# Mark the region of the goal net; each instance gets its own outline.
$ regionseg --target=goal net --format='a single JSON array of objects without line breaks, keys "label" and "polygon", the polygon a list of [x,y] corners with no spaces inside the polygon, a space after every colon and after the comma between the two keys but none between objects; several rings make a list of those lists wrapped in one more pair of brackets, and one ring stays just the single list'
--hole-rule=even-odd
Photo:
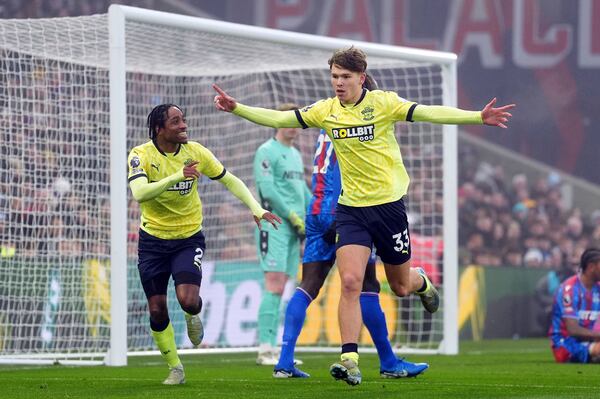
[{"label": "goal net", "polygon": [[[455,60],[452,55],[271,30],[112,5],[108,15],[30,20],[0,20],[0,119],[1,125],[0,216],[0,362],[99,361],[114,365],[124,364],[127,355],[155,350],[149,331],[147,304],[137,273],[137,243],[140,213],[126,186],[126,155],[131,148],[148,140],[145,118],[155,104],[176,103],[186,111],[190,137],[212,150],[225,166],[253,189],[252,164],[255,149],[274,134],[272,130],[214,110],[212,83],[217,82],[242,103],[270,108],[287,101],[303,105],[332,96],[327,61],[334,49],[356,44],[368,54],[369,70],[382,89],[397,91],[401,97],[426,104],[455,104]],[[456,353],[456,131],[452,127],[401,123],[396,130],[405,163],[412,180],[407,201],[413,248],[413,264],[425,267],[443,295],[441,309],[432,316],[424,312],[418,298],[397,299],[387,285],[381,264],[377,268],[382,287],[380,298],[387,317],[390,339],[397,350]],[[207,240],[201,294],[205,304],[202,314],[205,330],[203,349],[250,350],[257,345],[257,313],[263,287],[254,241],[254,225],[249,211],[220,184],[201,177],[199,188],[203,203],[204,231]],[[336,315],[340,284],[335,270],[310,308],[298,350],[338,350],[340,342]],[[189,348],[183,315],[170,287],[169,308],[179,348]],[[298,142],[309,178],[318,130],[303,130]],[[361,336],[361,348],[373,347],[366,329]]]}]

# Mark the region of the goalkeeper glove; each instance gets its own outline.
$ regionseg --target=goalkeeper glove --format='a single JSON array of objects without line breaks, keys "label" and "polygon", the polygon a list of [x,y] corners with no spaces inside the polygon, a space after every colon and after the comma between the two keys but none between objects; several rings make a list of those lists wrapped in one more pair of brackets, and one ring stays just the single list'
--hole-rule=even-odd
[{"label": "goalkeeper glove", "polygon": [[335,221],[333,222],[332,222],[324,233],[323,235],[323,239],[326,243],[331,244],[335,244],[336,240],[336,225]]},{"label": "goalkeeper glove", "polygon": [[304,221],[296,212],[292,211],[290,211],[288,215],[288,219],[291,224],[294,228],[299,237],[302,239],[305,237],[305,225]]}]

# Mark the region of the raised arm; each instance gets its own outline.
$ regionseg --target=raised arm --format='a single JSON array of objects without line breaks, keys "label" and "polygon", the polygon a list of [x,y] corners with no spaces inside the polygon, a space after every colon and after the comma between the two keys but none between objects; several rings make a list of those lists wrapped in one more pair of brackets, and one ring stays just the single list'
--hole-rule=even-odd
[{"label": "raised arm", "polygon": [[442,124],[484,124],[492,126],[497,126],[503,128],[508,128],[505,124],[512,115],[508,111],[517,105],[511,104],[496,108],[494,106],[496,102],[496,97],[486,105],[482,111],[471,111],[445,106],[429,106],[420,104],[414,109],[413,118],[414,121],[435,123]]},{"label": "raised arm", "polygon": [[230,96],[217,85],[213,84],[214,90],[218,93],[214,99],[215,106],[218,110],[232,113],[257,124],[274,128],[295,127],[295,128],[302,127],[296,116],[295,111],[281,111],[256,107],[251,107],[238,103],[234,98]]},{"label": "raised arm", "polygon": [[511,104],[495,108],[494,106],[498,100],[494,97],[484,108],[481,112],[481,116],[484,124],[492,126],[496,126],[507,129],[507,127],[505,124],[512,115],[512,114],[507,111],[517,106],[515,104]]}]

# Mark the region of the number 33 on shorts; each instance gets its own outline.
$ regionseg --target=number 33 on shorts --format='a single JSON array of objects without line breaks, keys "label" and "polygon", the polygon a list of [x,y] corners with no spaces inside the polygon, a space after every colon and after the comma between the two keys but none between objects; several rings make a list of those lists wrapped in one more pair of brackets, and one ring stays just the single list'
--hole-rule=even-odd
[{"label": "number 33 on shorts", "polygon": [[410,245],[410,241],[408,233],[408,229],[403,230],[405,231],[395,234],[392,236],[395,240],[396,245],[394,246],[394,250],[401,253],[408,253],[409,245]]}]

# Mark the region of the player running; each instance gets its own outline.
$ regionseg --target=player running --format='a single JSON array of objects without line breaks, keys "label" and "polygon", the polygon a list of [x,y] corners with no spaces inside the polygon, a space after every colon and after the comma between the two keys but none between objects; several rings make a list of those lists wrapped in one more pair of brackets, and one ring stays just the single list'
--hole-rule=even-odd
[{"label": "player running", "polygon": [[[341,188],[340,172],[332,141],[322,129],[317,139],[312,178],[312,189],[313,195],[310,201],[306,218],[306,236],[301,283],[288,303],[285,316],[282,348],[279,360],[273,371],[273,378],[308,378],[309,374],[295,367],[294,360],[295,346],[303,325],[308,307],[318,294],[335,261],[335,209]],[[380,286],[375,273],[376,254],[373,250],[367,266],[360,301],[363,320],[375,344],[380,360],[380,375],[384,378],[392,378],[413,377],[425,371],[429,366],[425,363],[414,364],[396,357],[388,339],[388,332],[385,317],[380,305],[379,298]],[[367,75],[364,86],[369,90],[376,90],[376,85],[371,76]]]},{"label": "player running", "polygon": [[202,174],[222,184],[251,210],[256,223],[260,226],[260,220],[265,220],[274,226],[281,221],[279,217],[261,207],[243,182],[225,169],[212,153],[198,142],[188,141],[186,118],[181,108],[173,104],[163,104],[155,107],[148,116],[149,141],[132,149],[128,158],[128,180],[134,199],[140,203],[141,215],[138,250],[138,268],[142,285],[148,301],[152,337],[170,369],[169,375],[162,383],[168,385],[184,384],[185,380],[184,368],[177,354],[174,330],[169,318],[167,304],[167,288],[170,276],[174,280],[177,299],[185,314],[188,335],[193,345],[197,346],[201,343],[204,333],[199,314],[202,307],[202,300],[199,294],[202,275],[202,260],[205,249],[205,238],[202,232],[202,206],[198,191],[198,179]]},{"label": "player running", "polygon": [[362,324],[360,298],[366,268],[373,244],[384,265],[388,282],[392,291],[401,298],[416,292],[428,312],[436,312],[439,306],[439,295],[425,274],[410,266],[411,252],[409,228],[403,197],[408,191],[409,180],[395,135],[395,123],[399,121],[410,122],[418,121],[445,124],[483,124],[505,128],[514,104],[495,108],[495,98],[480,111],[468,111],[446,106],[428,106],[405,100],[395,92],[363,89],[367,67],[366,54],[354,47],[335,51],[329,61],[331,82],[335,97],[321,100],[300,110],[283,112],[240,104],[216,85],[215,105],[217,109],[237,115],[258,124],[273,127],[315,127],[325,129],[333,144],[339,162],[342,184],[336,212],[336,257],[342,286],[338,311],[342,344],[340,362],[332,365],[330,371],[331,375],[352,385],[360,384],[362,377],[359,369],[358,340]]}]

